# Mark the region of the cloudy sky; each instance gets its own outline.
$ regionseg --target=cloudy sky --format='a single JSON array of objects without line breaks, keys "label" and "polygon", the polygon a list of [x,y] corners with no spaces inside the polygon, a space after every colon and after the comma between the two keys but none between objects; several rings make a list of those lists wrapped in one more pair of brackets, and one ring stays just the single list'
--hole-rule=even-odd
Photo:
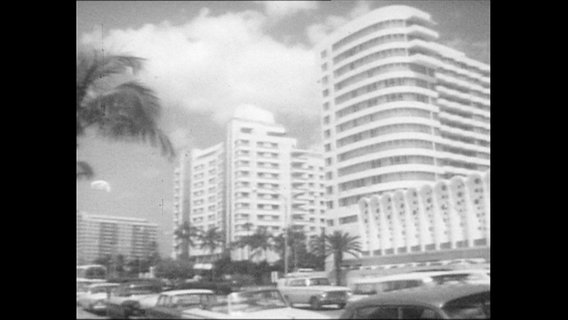
[{"label": "cloudy sky", "polygon": [[[397,4],[409,5],[430,13],[437,26],[442,42],[466,53],[469,57],[489,63],[489,1],[477,0],[422,0],[418,1],[196,1],[81,1],[77,2],[77,47],[90,46],[110,52],[126,53],[147,59],[141,80],[156,91],[163,105],[161,127],[167,132],[177,148],[205,148],[224,139],[224,125],[237,109],[242,113],[257,116],[256,108],[262,108],[270,112],[261,114],[286,126],[302,147],[318,146],[319,139],[319,95],[317,57],[312,48],[325,35],[352,19],[382,6]],[[90,182],[77,182],[77,208],[88,213],[141,217],[159,224],[161,228],[160,247],[163,255],[169,255],[171,248],[171,211],[173,192],[173,163],[161,157],[157,149],[143,145],[109,142],[95,135],[79,139],[78,157],[91,163],[96,172],[95,180],[107,181],[109,187],[91,186]]]}]

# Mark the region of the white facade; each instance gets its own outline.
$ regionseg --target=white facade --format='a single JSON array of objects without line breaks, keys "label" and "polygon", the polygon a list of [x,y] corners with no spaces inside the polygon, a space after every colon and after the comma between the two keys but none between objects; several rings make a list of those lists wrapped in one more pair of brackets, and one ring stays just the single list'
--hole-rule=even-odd
[{"label": "white facade", "polygon": [[488,172],[471,174],[466,177],[455,177],[403,191],[397,191],[361,199],[358,205],[341,208],[328,218],[328,228],[331,232],[338,231],[347,232],[351,235],[359,235],[363,253],[362,257],[383,256],[430,252],[467,248],[490,247],[490,212],[489,171]]},{"label": "white facade", "polygon": [[124,217],[87,214],[83,212],[78,212],[77,223],[77,259],[79,264],[92,263],[95,259],[110,255],[112,256],[123,255],[126,260],[142,259],[147,257],[152,253],[153,247],[153,243],[157,243],[157,233],[158,225],[143,219]]},{"label": "white facade", "polygon": [[[185,221],[187,221],[189,217],[189,192],[190,188],[189,181],[189,173],[191,154],[189,151],[185,150],[181,152],[178,165],[174,170],[174,177],[173,181],[174,185],[173,214],[173,225],[175,230]],[[186,248],[183,247],[183,242],[172,233],[173,248],[172,257],[179,257]]]},{"label": "white facade", "polygon": [[[223,142],[205,149],[195,149],[191,151],[189,178],[189,215],[188,220],[190,224],[202,231],[206,231],[216,226],[220,231],[224,231],[225,219],[225,201],[224,197],[225,189],[225,150]],[[195,240],[195,247],[189,248],[191,256],[197,256],[210,255],[211,253],[208,248],[201,249],[199,241]],[[214,250],[213,254],[220,254],[221,248]]]},{"label": "white facade", "polygon": [[[239,119],[234,119],[229,123],[227,140],[228,150],[228,180],[227,205],[228,219],[227,223],[228,241],[232,242],[252,233],[258,228],[263,228],[273,235],[280,234],[286,226],[306,232],[307,236],[318,234],[324,224],[323,191],[323,164],[321,154],[311,151],[296,149],[297,139],[288,137],[285,128],[277,124]],[[233,251],[233,258],[237,260],[248,259],[252,256],[247,247]],[[276,253],[268,251],[265,258],[262,252],[254,255],[253,259],[258,260],[266,259],[270,262],[280,259]]]},{"label": "white facade", "polygon": [[[192,150],[189,165],[191,169],[185,173],[180,168],[173,173],[180,176],[174,181],[183,181],[184,175],[189,177],[188,186],[183,192],[188,195],[189,203],[187,218],[190,224],[205,231],[215,225],[224,231],[227,244],[251,234],[258,228],[263,228],[273,235],[280,234],[287,225],[296,230],[305,232],[309,237],[320,233],[325,223],[323,160],[321,153],[307,150],[298,149],[296,139],[288,137],[285,128],[278,124],[234,118],[228,124],[226,141],[204,150]],[[279,259],[277,254],[270,251],[266,253],[256,252],[252,259],[272,262]],[[232,251],[232,258],[236,260],[251,259],[251,252],[247,248]],[[190,248],[190,256],[205,256],[211,253],[197,248]],[[180,221],[174,214],[174,220]]]},{"label": "white facade", "polygon": [[438,33],[431,28],[435,25],[429,14],[407,6],[390,6],[375,10],[341,27],[316,48],[321,58],[323,107],[322,112],[322,124],[327,185],[328,208],[335,209],[357,205],[361,198],[401,189],[408,189],[415,185],[489,170],[490,136],[489,65],[468,58],[463,53],[437,43]]}]

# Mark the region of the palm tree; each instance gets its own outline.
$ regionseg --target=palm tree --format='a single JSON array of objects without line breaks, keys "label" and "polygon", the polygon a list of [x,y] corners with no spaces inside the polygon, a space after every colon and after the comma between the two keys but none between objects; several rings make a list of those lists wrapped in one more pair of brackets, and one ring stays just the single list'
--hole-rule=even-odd
[{"label": "palm tree", "polygon": [[267,251],[272,248],[271,240],[272,242],[272,236],[267,232],[265,228],[258,228],[254,234],[247,236],[243,237],[243,244],[250,247],[253,254],[250,256],[255,256],[257,253],[262,252],[264,253],[264,260],[268,259],[267,258]]},{"label": "palm tree", "polygon": [[190,225],[188,221],[184,221],[174,232],[175,238],[182,240],[181,244],[182,248],[182,253],[180,257],[186,261],[189,257],[189,247],[195,247],[195,240],[200,238],[201,230],[194,226]]},{"label": "palm tree", "polygon": [[325,236],[326,243],[325,246],[326,254],[328,255],[332,253],[334,254],[334,265],[336,272],[336,281],[337,285],[340,285],[341,268],[341,264],[343,260],[343,254],[346,253],[356,256],[356,254],[361,252],[360,243],[358,240],[360,236],[350,236],[349,233],[343,233],[339,231],[335,231],[333,234]]},{"label": "palm tree", "polygon": [[[287,245],[291,250],[291,254],[288,254],[288,259],[291,259],[295,269],[298,267],[299,257],[302,253],[305,253],[305,247],[306,237],[303,232],[295,231],[288,228],[288,241]],[[284,258],[285,249],[284,245],[285,241],[285,236],[283,232],[277,236],[273,237],[273,249],[280,255]]]},{"label": "palm tree", "polygon": [[[153,146],[160,146],[163,155],[172,159],[175,155],[174,148],[166,134],[159,129],[157,123],[161,109],[159,101],[152,90],[135,80],[125,81],[120,79],[138,72],[142,68],[144,59],[126,55],[97,55],[96,51],[80,50],[77,55],[77,98],[76,105],[77,127],[77,139],[85,134],[87,129],[92,128],[105,137],[120,141],[137,141],[148,142]],[[93,170],[85,161],[77,161],[77,178],[91,178],[94,174]]]},{"label": "palm tree", "polygon": [[323,233],[320,235],[315,235],[309,242],[310,253],[314,255],[317,258],[318,262],[318,268],[322,268],[325,269],[325,259],[328,254],[326,254],[326,240],[325,233],[321,232]]},{"label": "palm tree", "polygon": [[224,235],[222,231],[220,231],[218,227],[213,227],[201,233],[198,237],[200,244],[200,249],[208,248],[211,254],[217,249],[223,246],[224,242]]}]

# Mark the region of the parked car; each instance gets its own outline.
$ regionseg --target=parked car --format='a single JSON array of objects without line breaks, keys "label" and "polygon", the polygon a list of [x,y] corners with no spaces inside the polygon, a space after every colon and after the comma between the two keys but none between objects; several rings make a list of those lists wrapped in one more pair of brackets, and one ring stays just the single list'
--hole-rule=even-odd
[{"label": "parked car", "polygon": [[357,301],[372,295],[415,287],[418,287],[429,283],[433,283],[433,279],[426,273],[409,273],[405,274],[399,274],[375,277],[366,277],[353,281],[353,295],[349,298],[349,302]]},{"label": "parked car", "polygon": [[216,299],[214,292],[210,290],[203,290],[198,289],[194,290],[174,290],[160,293],[156,304],[152,307],[147,309],[145,313],[145,317],[152,319],[181,319],[182,312],[187,309],[196,308],[204,308],[215,303]]},{"label": "parked car", "polygon": [[297,304],[309,304],[313,310],[317,310],[326,305],[337,305],[342,309],[346,304],[351,294],[351,289],[347,287],[336,286],[332,286],[327,278],[323,277],[298,276],[298,277],[285,278],[278,280],[277,287],[282,293],[287,301],[292,305]]},{"label": "parked car", "polygon": [[475,284],[490,284],[490,271],[486,269],[465,269],[461,270],[457,270],[441,272],[433,273],[427,273],[433,280],[437,284],[442,284],[454,282],[461,282]]},{"label": "parked car", "polygon": [[312,311],[292,308],[282,295],[279,290],[273,288],[267,289],[244,291],[232,293],[227,296],[226,300],[203,308],[195,308],[182,311],[182,319],[327,319],[332,318]]},{"label": "parked car", "polygon": [[353,294],[349,301],[350,302],[356,301],[372,295],[427,285],[438,285],[450,283],[488,284],[490,284],[489,270],[481,269],[473,269],[467,270],[462,270],[433,271],[427,272],[416,272],[375,277],[364,277],[353,282]]},{"label": "parked car", "polygon": [[373,296],[348,304],[339,319],[467,319],[477,318],[482,319],[490,318],[490,286],[486,284],[447,284],[434,286],[425,286],[391,292]]},{"label": "parked car", "polygon": [[212,290],[215,294],[222,295],[227,295],[233,292],[240,291],[245,284],[240,281],[234,280],[215,281],[199,280],[191,280],[179,284],[175,286],[175,290],[184,290],[195,289]]},{"label": "parked car", "polygon": [[134,316],[144,316],[144,309],[150,305],[155,305],[156,300],[162,290],[161,282],[157,281],[142,280],[142,281],[125,282],[112,291],[110,297],[107,302],[107,315],[111,318],[127,319]]},{"label": "parked car", "polygon": [[77,279],[77,306],[79,303],[79,297],[87,292],[90,285],[100,283],[104,283],[107,281],[100,279]]},{"label": "parked car", "polygon": [[106,303],[110,295],[111,291],[115,288],[119,286],[119,284],[113,283],[99,283],[95,284],[91,284],[87,289],[87,291],[82,293],[78,295],[78,303],[84,310],[94,312],[102,312],[106,310]]}]

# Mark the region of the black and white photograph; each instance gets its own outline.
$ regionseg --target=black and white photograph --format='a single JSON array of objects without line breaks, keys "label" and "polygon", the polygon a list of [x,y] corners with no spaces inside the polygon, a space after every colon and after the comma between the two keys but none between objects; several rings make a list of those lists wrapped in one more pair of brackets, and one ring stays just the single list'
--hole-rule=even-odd
[{"label": "black and white photograph", "polygon": [[490,0],[370,0],[332,1],[76,1],[77,160],[76,209],[77,319],[490,319],[490,94]]}]

